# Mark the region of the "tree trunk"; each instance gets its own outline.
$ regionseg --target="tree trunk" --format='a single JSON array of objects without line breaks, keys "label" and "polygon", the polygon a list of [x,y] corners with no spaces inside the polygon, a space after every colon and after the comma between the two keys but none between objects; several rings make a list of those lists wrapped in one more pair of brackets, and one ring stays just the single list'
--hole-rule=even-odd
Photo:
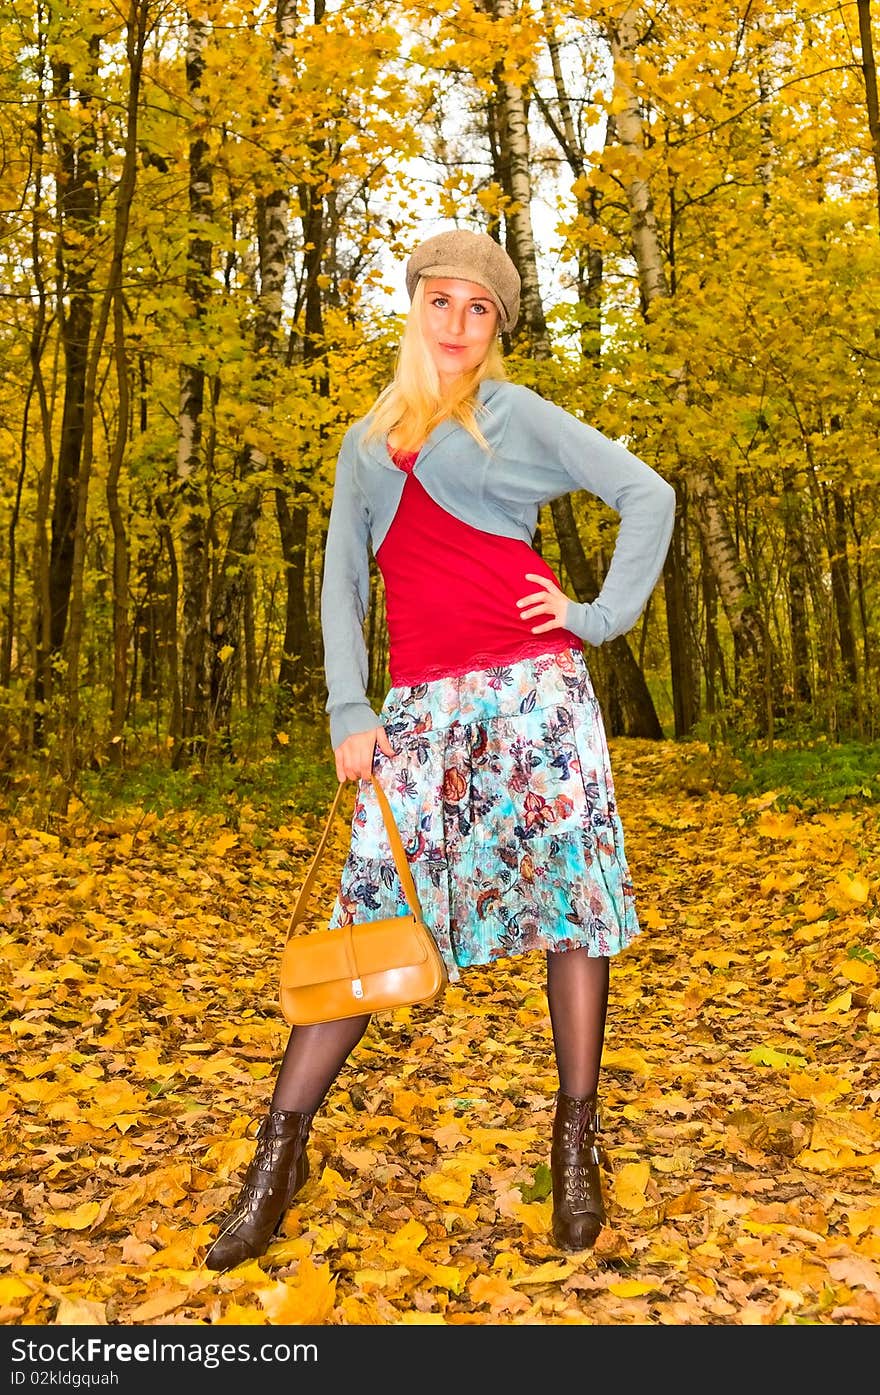
[{"label": "tree trunk", "polygon": [[[590,653],[589,664],[609,734],[662,740],[663,731],[643,674],[625,636],[619,636]],[[599,593],[600,583],[584,551],[575,520],[571,494],[551,502],[550,508],[565,570],[578,601],[582,603],[593,601]]]},{"label": "tree trunk", "polygon": [[878,98],[877,74],[871,25],[870,0],[857,0],[862,66],[865,84],[867,113],[872,157],[874,166],[878,211],[878,231],[880,231],[880,102]]},{"label": "tree trunk", "polygon": [[109,755],[112,763],[118,765],[123,762],[124,752],[123,734],[128,704],[128,670],[130,635],[128,600],[130,565],[128,538],[119,498],[119,480],[128,437],[130,399],[127,355],[126,351],[121,287],[117,287],[113,303],[114,333],[114,352],[118,398],[117,425],[109,462],[106,489],[108,511],[113,537],[112,579],[113,583],[113,667]]},{"label": "tree trunk", "polygon": [[689,570],[687,560],[687,492],[679,490],[680,526],[675,526],[664,566],[664,592],[672,687],[674,736],[678,739],[692,731],[700,712],[699,681],[693,637],[693,627],[688,605],[689,585]]},{"label": "tree trunk", "polygon": [[[299,480],[294,480],[292,491],[276,488],[276,507],[285,567],[286,598],[284,647],[279,668],[274,724],[276,732],[287,726],[292,711],[300,700],[312,694],[316,666],[310,621],[306,601],[306,581],[305,568],[309,518],[308,491]],[[325,213],[323,196],[314,182],[300,188],[304,256],[305,299],[302,356],[304,366],[313,369],[313,382],[319,396],[326,399],[331,389],[327,370],[322,295],[320,282],[325,252]],[[321,165],[325,155],[325,142],[315,141],[309,145],[316,164]],[[321,425],[314,445],[319,449],[325,433]]]},{"label": "tree trunk", "polygon": [[[206,463],[202,446],[206,375],[200,361],[186,363],[181,367],[177,454],[177,476],[183,513],[181,528],[182,609],[179,642],[180,705],[179,724],[171,727],[173,740],[172,767],[177,769],[197,758],[204,758],[210,720],[210,678],[208,666],[209,517]],[[200,134],[189,146],[189,209],[191,224],[186,280],[187,297],[197,332],[203,327],[211,291],[213,244],[210,228],[213,211],[213,175],[208,142]],[[187,90],[193,111],[199,114],[203,105],[201,86],[205,63],[207,26],[191,14],[188,18],[186,61]]]},{"label": "tree trunk", "polygon": [[[244,489],[234,510],[220,575],[211,606],[211,702],[214,725],[221,731],[224,750],[231,751],[230,719],[238,664],[245,582],[244,572],[253,554],[262,500],[262,485],[255,477],[267,467],[267,457],[257,448],[249,445],[238,458],[239,477]],[[282,300],[288,267],[289,192],[282,161],[278,156],[278,184],[262,201],[260,224],[260,287],[255,334],[256,355],[266,364],[265,375],[271,377],[271,366],[278,363],[278,336],[281,325]],[[277,0],[273,65],[273,85],[276,92],[288,85],[293,64],[292,43],[297,21],[296,0]]]},{"label": "tree trunk", "polygon": [[[54,491],[48,571],[47,615],[41,615],[37,628],[40,642],[35,675],[36,709],[46,702],[53,688],[54,667],[64,645],[71,594],[75,539],[79,525],[77,487],[83,444],[85,387],[93,311],[93,281],[98,198],[95,162],[97,136],[92,103],[100,52],[99,36],[91,34],[88,39],[88,71],[78,88],[77,138],[71,136],[68,122],[56,120],[54,137],[57,154],[58,239],[56,257],[59,328],[65,363],[64,398]],[[67,62],[53,61],[53,106],[65,118],[72,105],[73,72]]]},{"label": "tree trunk", "polygon": [[150,0],[130,0],[126,26],[126,54],[129,76],[123,161],[116,195],[111,260],[105,289],[101,301],[84,380],[82,450],[77,484],[75,537],[71,579],[69,619],[66,641],[66,662],[65,689],[66,726],[63,756],[64,788],[59,797],[64,809],[79,765],[80,657],[85,619],[84,588],[87,504],[93,459],[96,386],[103,345],[111,309],[122,290],[122,270],[132,202],[136,185],[138,114],[143,58]]},{"label": "tree trunk", "polygon": [[809,705],[812,701],[810,678],[810,659],[806,597],[808,564],[801,515],[801,491],[797,488],[793,470],[786,468],[783,472],[782,515],[787,561],[786,582],[792,650],[792,690],[795,703]]},{"label": "tree trunk", "polygon": [[[643,173],[645,141],[638,99],[632,84],[632,73],[639,39],[637,6],[627,6],[617,23],[609,22],[607,31],[613,60],[616,132],[621,146],[630,158],[630,173],[625,186],[630,215],[633,252],[637,264],[643,315],[649,320],[654,303],[668,295],[663,258],[649,183]],[[745,679],[753,709],[765,719],[764,698],[768,673],[776,675],[768,647],[769,641],[751,597],[724,512],[710,465],[697,458],[683,462],[687,483],[724,610],[748,672]],[[676,587],[684,594],[687,578],[673,576],[669,565],[665,570],[668,613],[676,614]],[[686,375],[682,371],[678,396],[687,401]],[[679,540],[671,549],[673,558],[684,555],[684,548]],[[687,635],[682,635],[678,643],[687,646]],[[686,705],[684,697],[678,700],[683,712]],[[675,529],[683,527],[677,515]]]},{"label": "tree trunk", "polygon": [[[45,571],[45,527],[47,494],[44,479],[50,487],[53,455],[50,414],[42,368],[42,356],[50,328],[40,242],[40,230],[43,217],[43,162],[45,154],[45,113],[44,109],[45,35],[40,29],[36,36],[39,53],[39,83],[33,123],[32,176],[34,194],[31,215],[31,261],[36,297],[36,308],[29,345],[31,379],[25,399],[20,441],[20,465],[14,504],[9,523],[8,542],[9,563],[6,618],[0,662],[0,686],[7,688],[11,686],[14,648],[17,568],[17,536],[24,482],[26,477],[29,453],[30,405],[35,392],[39,403],[44,465],[39,478],[35,545],[35,598],[41,595],[40,583]],[[38,604],[31,612],[30,624],[35,627],[39,610]]]},{"label": "tree trunk", "polygon": [[830,569],[843,674],[854,696],[858,680],[858,674],[852,618],[852,604],[847,532],[846,501],[840,488],[834,488],[831,492],[832,496],[833,518],[831,529],[833,544],[830,550]]},{"label": "tree trunk", "polygon": [[[508,194],[513,201],[507,215],[513,246],[509,250],[521,277],[520,319],[516,329],[517,338],[528,337],[536,357],[549,358],[550,350],[537,270],[537,257],[531,215],[531,179],[527,105],[522,88],[505,77],[503,65],[499,64],[495,72],[498,97],[498,137],[509,183]],[[494,17],[502,25],[513,20],[515,12],[513,0],[490,0]]]},{"label": "tree trunk", "polygon": [[[663,732],[645,678],[625,636],[620,636],[590,653],[589,666],[609,734],[662,739]],[[586,557],[577,527],[571,494],[553,501],[550,506],[562,564],[579,602],[594,601],[602,584],[595,563]],[[585,161],[577,140],[570,98],[567,91],[549,6],[545,5],[545,29],[555,83],[559,119],[536,93],[542,113],[555,136],[577,182],[583,185]],[[581,341],[585,359],[598,368],[601,354],[601,311],[604,269],[601,251],[595,247],[579,257],[578,272],[579,301],[590,313],[584,318]],[[598,221],[598,197],[594,188],[576,194],[579,217],[592,226]]]}]

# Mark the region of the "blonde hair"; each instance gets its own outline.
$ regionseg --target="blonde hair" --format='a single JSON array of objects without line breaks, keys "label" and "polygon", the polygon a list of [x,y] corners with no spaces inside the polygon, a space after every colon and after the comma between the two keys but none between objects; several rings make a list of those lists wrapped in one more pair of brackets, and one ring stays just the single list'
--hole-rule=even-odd
[{"label": "blonde hair", "polygon": [[423,332],[424,281],[420,280],[415,289],[397,356],[394,376],[390,384],[381,392],[368,413],[366,439],[394,433],[396,447],[402,450],[416,450],[440,422],[448,418],[454,419],[487,451],[489,446],[478,425],[476,391],[484,379],[506,379],[506,372],[497,339],[493,340],[485,357],[477,367],[459,378],[452,393],[443,395],[439,375]]}]

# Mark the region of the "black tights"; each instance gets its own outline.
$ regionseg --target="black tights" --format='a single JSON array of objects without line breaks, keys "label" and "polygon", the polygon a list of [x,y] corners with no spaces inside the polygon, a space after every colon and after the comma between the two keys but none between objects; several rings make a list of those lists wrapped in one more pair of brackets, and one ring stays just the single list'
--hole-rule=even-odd
[{"label": "black tights", "polygon": [[[609,958],[590,958],[585,949],[547,953],[547,992],[560,1090],[582,1100],[597,1090],[604,1037],[609,982]],[[370,1015],[292,1029],[271,1098],[273,1109],[314,1113],[319,1107],[340,1070],[366,1031]]]},{"label": "black tights", "polygon": [[547,992],[560,1090],[576,1099],[584,1099],[597,1092],[604,1039],[609,985],[609,959],[605,957],[589,957],[585,948],[562,952],[547,952]]},{"label": "black tights", "polygon": [[371,1019],[368,1015],[307,1026],[294,1027],[291,1031],[276,1082],[272,1100],[272,1109],[312,1113],[317,1110],[346,1060],[362,1038]]}]

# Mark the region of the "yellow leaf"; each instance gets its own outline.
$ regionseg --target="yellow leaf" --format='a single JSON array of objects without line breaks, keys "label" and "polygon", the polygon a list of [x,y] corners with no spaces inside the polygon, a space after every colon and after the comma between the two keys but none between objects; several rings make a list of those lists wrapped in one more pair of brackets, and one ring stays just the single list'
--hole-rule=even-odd
[{"label": "yellow leaf", "polygon": [[526,1229],[535,1234],[546,1235],[549,1230],[552,1212],[552,1198],[548,1197],[545,1201],[525,1203],[513,1207],[514,1216]]},{"label": "yellow leaf", "polygon": [[854,983],[873,986],[877,981],[877,971],[874,965],[857,959],[850,959],[841,964],[839,971]]},{"label": "yellow leaf", "polygon": [[[423,1273],[433,1287],[445,1289],[452,1293],[457,1294],[462,1290],[464,1278],[462,1270],[455,1266],[442,1264],[434,1264],[419,1260],[415,1266],[419,1272]],[[413,1268],[413,1261],[409,1263]]]},{"label": "yellow leaf", "polygon": [[93,1224],[101,1210],[101,1203],[95,1201],[83,1203],[75,1209],[64,1211],[51,1211],[46,1213],[44,1217],[45,1222],[59,1229],[68,1230],[85,1230]]},{"label": "yellow leaf", "polygon": [[233,1303],[224,1312],[220,1318],[215,1320],[215,1325],[231,1325],[235,1326],[248,1325],[268,1325],[266,1314],[258,1309],[246,1307]]},{"label": "yellow leaf", "polygon": [[656,1290],[659,1285],[634,1279],[624,1279],[607,1284],[608,1291],[618,1298],[631,1298],[645,1295]]},{"label": "yellow leaf", "polygon": [[97,877],[93,874],[89,874],[75,885],[68,894],[68,900],[75,905],[81,905],[88,901],[93,895],[97,886]]},{"label": "yellow leaf", "polygon": [[639,911],[639,918],[643,926],[649,930],[661,930],[666,928],[666,922],[657,908],[648,905]]},{"label": "yellow leaf", "polygon": [[852,1006],[852,996],[851,991],[845,990],[830,1001],[823,1010],[824,1014],[831,1014],[850,1011]]},{"label": "yellow leaf", "polygon": [[871,889],[870,883],[858,874],[851,879],[842,871],[838,878],[838,883],[841,889],[848,898],[856,904],[862,905],[866,903],[870,895]]},{"label": "yellow leaf", "polygon": [[428,1233],[425,1226],[411,1218],[392,1236],[386,1248],[391,1252],[400,1254],[409,1253],[415,1253],[426,1238]]},{"label": "yellow leaf", "polygon": [[822,918],[809,925],[803,925],[794,930],[792,937],[797,943],[808,943],[827,935],[832,924],[828,919]]},{"label": "yellow leaf", "polygon": [[530,1301],[525,1295],[518,1293],[515,1287],[502,1275],[480,1274],[473,1277],[468,1284],[468,1293],[471,1300],[477,1305],[487,1304],[491,1309],[498,1311],[527,1308]]},{"label": "yellow leaf", "polygon": [[574,1263],[566,1261],[549,1261],[524,1273],[511,1278],[510,1282],[515,1285],[527,1285],[556,1283],[568,1278],[574,1271],[576,1267]]},{"label": "yellow leaf", "polygon": [[210,850],[213,855],[220,857],[224,856],[230,849],[238,845],[239,839],[238,835],[234,832],[229,831],[222,834],[211,844]]},{"label": "yellow leaf", "polygon": [[217,652],[217,657],[221,663],[226,663],[235,651],[233,646],[228,644],[221,647]]},{"label": "yellow leaf", "polygon": [[825,908],[822,904],[813,898],[810,898],[801,905],[801,914],[807,922],[816,920],[821,917]]},{"label": "yellow leaf", "polygon": [[163,1288],[130,1311],[129,1320],[135,1323],[147,1323],[158,1317],[163,1316],[181,1306],[190,1299],[191,1295],[188,1289],[175,1288],[177,1289]]},{"label": "yellow leaf", "polygon": [[847,1218],[847,1225],[851,1234],[858,1237],[872,1231],[880,1232],[880,1205],[849,1211]]},{"label": "yellow leaf", "polygon": [[636,1211],[643,1209],[647,1205],[645,1193],[650,1177],[650,1165],[645,1162],[626,1163],[618,1169],[614,1177],[614,1196],[618,1204],[627,1210]]},{"label": "yellow leaf", "polygon": [[326,1321],[334,1307],[337,1279],[330,1274],[329,1262],[318,1267],[308,1258],[304,1258],[300,1263],[294,1280],[275,1283],[271,1287],[258,1290],[257,1297],[274,1325],[319,1325]]},{"label": "yellow leaf", "polygon": [[60,1302],[54,1320],[54,1325],[81,1325],[85,1326],[100,1325],[107,1325],[106,1306],[103,1302],[93,1301],[83,1298],[64,1296]]},{"label": "yellow leaf", "polygon": [[831,1172],[847,1170],[872,1170],[880,1166],[880,1152],[865,1154],[856,1154],[853,1149],[846,1147],[834,1152],[823,1150],[804,1150],[793,1159],[796,1166],[819,1172]]},{"label": "yellow leaf", "polygon": [[288,746],[290,738],[288,734],[284,731],[275,733],[275,739],[281,746]]},{"label": "yellow leaf", "polygon": [[464,1204],[470,1196],[473,1182],[472,1169],[466,1165],[461,1166],[459,1160],[462,1155],[458,1154],[442,1163],[440,1169],[426,1176],[421,1183],[421,1189],[434,1201],[443,1201]]},{"label": "yellow leaf", "polygon": [[819,1105],[829,1105],[841,1096],[851,1092],[852,1086],[848,1081],[829,1074],[809,1075],[805,1073],[794,1073],[789,1076],[789,1086],[794,1097],[810,1100]]},{"label": "yellow leaf", "polygon": [[762,836],[773,838],[790,838],[796,829],[796,818],[791,812],[779,813],[769,810],[763,810],[757,822],[756,829]]},{"label": "yellow leaf", "polygon": [[633,1048],[628,1047],[605,1049],[602,1057],[603,1065],[614,1070],[620,1069],[647,1076],[651,1074],[651,1066],[642,1053]]},{"label": "yellow leaf", "polygon": [[31,1297],[35,1291],[34,1287],[16,1274],[0,1275],[0,1304],[5,1304],[17,1298]]},{"label": "yellow leaf", "polygon": [[325,1166],[322,1171],[320,1181],[322,1191],[326,1193],[328,1198],[333,1200],[350,1196],[352,1188],[352,1183],[337,1170],[329,1166]]}]

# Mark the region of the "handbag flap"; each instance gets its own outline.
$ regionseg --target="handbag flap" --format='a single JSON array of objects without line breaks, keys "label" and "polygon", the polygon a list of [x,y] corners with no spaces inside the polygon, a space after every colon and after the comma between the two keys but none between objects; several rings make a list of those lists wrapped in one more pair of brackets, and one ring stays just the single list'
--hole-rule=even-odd
[{"label": "handbag flap", "polygon": [[294,989],[317,984],[352,979],[350,960],[345,943],[348,933],[352,934],[355,962],[360,977],[392,969],[416,966],[425,963],[429,953],[426,929],[412,917],[404,917],[296,935],[289,939],[282,954],[280,973],[280,988]]}]

